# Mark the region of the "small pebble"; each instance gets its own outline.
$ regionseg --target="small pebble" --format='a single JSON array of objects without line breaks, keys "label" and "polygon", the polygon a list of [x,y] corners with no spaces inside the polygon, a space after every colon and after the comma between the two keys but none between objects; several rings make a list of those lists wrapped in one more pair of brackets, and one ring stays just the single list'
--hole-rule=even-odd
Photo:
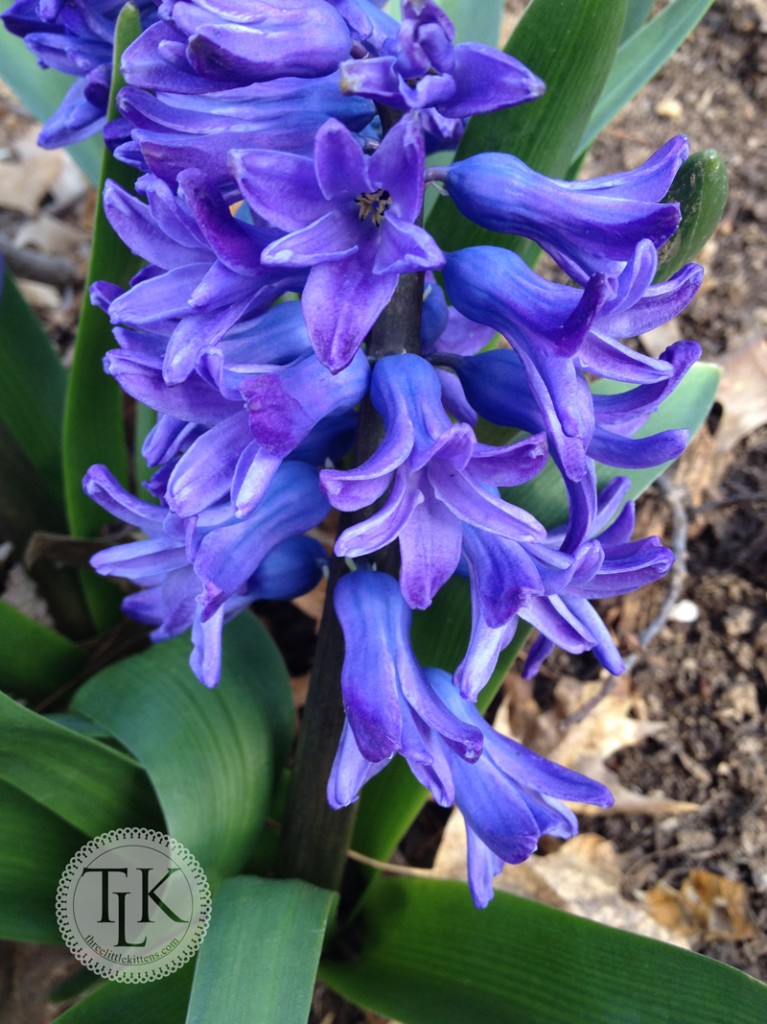
[{"label": "small pebble", "polygon": [[669,620],[674,622],[687,624],[696,622],[701,614],[698,605],[693,601],[689,599],[681,599],[672,609],[669,615]]},{"label": "small pebble", "polygon": [[682,103],[677,99],[670,97],[665,97],[657,102],[655,106],[655,112],[660,117],[672,120],[678,120],[682,118],[684,113],[684,109]]}]

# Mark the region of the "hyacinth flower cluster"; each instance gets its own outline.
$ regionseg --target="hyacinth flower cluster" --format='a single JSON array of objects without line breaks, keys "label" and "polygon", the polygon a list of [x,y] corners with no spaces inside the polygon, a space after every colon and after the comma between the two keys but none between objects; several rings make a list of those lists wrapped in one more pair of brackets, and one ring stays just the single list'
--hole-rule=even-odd
[{"label": "hyacinth flower cluster", "polygon": [[[318,582],[328,557],[311,533],[333,508],[343,514],[334,554],[346,564],[331,596],[346,643],[340,696],[347,717],[326,792],[332,807],[344,807],[399,753],[440,805],[458,804],[466,819],[471,893],[478,906],[488,903],[497,871],[532,854],[542,834],[571,837],[578,825],[563,799],[610,805],[605,787],[539,757],[487,726],[476,701],[522,622],[538,631],[523,671],[533,674],[553,648],[592,653],[613,674],[623,670],[620,652],[592,602],[629,592],[664,575],[673,558],[656,538],[632,540],[633,514],[624,477],[598,490],[596,463],[626,469],[661,465],[684,450],[685,431],[635,436],[699,355],[696,343],[681,340],[653,359],[624,342],[677,316],[700,286],[701,270],[692,264],[657,284],[658,251],[679,227],[679,207],[663,201],[688,149],[678,136],[636,170],[579,182],[548,179],[507,153],[484,153],[427,170],[426,153],[458,144],[468,117],[536,99],[545,84],[517,61],[484,45],[455,42],[453,24],[433,0],[403,0],[399,22],[372,0],[166,0],[145,6],[145,31],[124,53],[120,116],[106,131],[116,156],[141,172],[134,195],[108,182],[103,205],[116,234],[146,263],[126,290],[101,281],[91,295],[109,316],[117,345],[104,362],[126,393],[158,413],[142,452],[153,469],[147,501],[129,494],[103,465],[91,468],[84,485],[94,500],[139,531],[140,538],[96,555],[94,569],[138,585],[123,606],[160,640],[192,630],[192,668],[208,687],[219,679],[222,624],[260,597],[295,597]],[[5,19],[52,65],[55,49],[84,80],[75,87],[96,108],[91,80],[100,77],[116,6],[22,2]],[[471,637],[454,674],[419,664],[410,641],[411,622],[455,576],[469,580]],[[506,247],[441,247],[423,226],[424,190],[431,182],[481,228],[532,239],[558,264],[570,283],[548,281]],[[551,459],[562,476],[570,504],[568,521],[551,530],[504,495],[537,476]],[[415,336],[381,347],[371,334],[407,281],[415,296]],[[486,444],[477,436],[480,418],[508,429],[508,444]],[[593,376],[626,385],[618,394],[593,394]]]}]

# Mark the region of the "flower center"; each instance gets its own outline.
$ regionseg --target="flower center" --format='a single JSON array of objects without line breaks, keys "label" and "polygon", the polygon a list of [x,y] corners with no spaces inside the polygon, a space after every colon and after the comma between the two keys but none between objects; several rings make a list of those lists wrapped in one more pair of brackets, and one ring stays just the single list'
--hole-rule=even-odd
[{"label": "flower center", "polygon": [[386,211],[391,204],[391,196],[387,189],[379,189],[374,192],[365,192],[356,197],[355,200],[359,207],[358,215],[360,220],[365,219],[370,216],[374,225],[379,227],[382,222]]}]

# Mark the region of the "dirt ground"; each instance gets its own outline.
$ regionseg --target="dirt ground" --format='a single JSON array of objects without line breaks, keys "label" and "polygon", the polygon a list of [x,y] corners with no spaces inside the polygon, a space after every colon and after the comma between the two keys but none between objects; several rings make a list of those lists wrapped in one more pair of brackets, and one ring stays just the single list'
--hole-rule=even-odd
[{"label": "dirt ground", "polygon": [[[637,656],[633,671],[617,683],[616,692],[632,702],[631,717],[653,726],[636,732],[647,737],[610,753],[607,764],[627,791],[656,800],[652,814],[629,810],[583,822],[609,840],[619,859],[621,893],[628,901],[663,903],[666,923],[682,929],[690,946],[767,981],[767,394],[767,245],[764,238],[767,207],[767,0],[718,0],[692,37],[595,145],[586,173],[604,173],[638,165],[670,136],[684,131],[694,150],[716,147],[729,167],[731,190],[723,223],[700,257],[707,270],[706,282],[687,313],[660,336],[642,340],[653,351],[680,337],[700,340],[706,357],[723,365],[724,382],[716,408],[698,439],[669,477],[670,486],[654,487],[642,500],[638,524],[644,533],[657,532],[669,543],[675,533],[682,568],[675,578],[603,609],[624,650]],[[63,350],[71,339],[87,251],[88,196],[72,184],[57,196],[42,188],[34,223],[45,213],[42,249],[18,234],[31,215],[4,203],[0,187],[0,245],[29,283],[24,286]],[[593,659],[560,657],[549,661],[528,691],[511,679],[512,721],[524,697],[526,716],[538,710],[556,717],[563,732],[573,711],[573,689],[602,679]],[[24,1012],[15,997],[27,957],[6,952],[0,959],[0,1024],[26,1024],[51,1017],[33,1016],[28,998]],[[17,158],[13,147],[30,126],[12,97],[0,95],[0,159],[8,170]],[[277,634],[285,630],[288,648],[304,650],[312,632],[306,621],[272,610]],[[370,1020],[318,992],[315,1020],[347,1024]],[[0,542],[0,585],[24,600],[17,554]],[[662,623],[655,638],[643,648],[637,635],[662,612]],[[695,900],[706,905],[695,926],[681,927],[679,917],[695,919]],[[52,243],[50,219],[64,225],[68,236]],[[664,799],[698,807],[658,813]],[[511,20],[525,7],[522,0],[508,3]]]}]

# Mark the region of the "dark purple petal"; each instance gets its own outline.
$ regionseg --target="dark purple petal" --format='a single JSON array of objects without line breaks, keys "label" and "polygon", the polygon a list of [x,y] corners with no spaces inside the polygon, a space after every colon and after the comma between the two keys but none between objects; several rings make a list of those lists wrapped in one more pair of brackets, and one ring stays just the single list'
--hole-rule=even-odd
[{"label": "dark purple petal", "polygon": [[395,274],[373,275],[369,263],[358,253],[335,262],[318,264],[311,269],[302,297],[302,307],[312,343],[319,360],[336,373],[348,365],[395,290],[398,278]]},{"label": "dark purple petal", "polygon": [[322,194],[318,185],[313,161],[307,157],[269,150],[257,150],[243,151],[236,150],[230,153],[230,163],[235,177],[247,202],[257,214],[284,231],[294,231],[322,217],[328,210],[328,203]]},{"label": "dark purple petal", "polygon": [[318,132],[315,141],[315,166],[317,183],[325,199],[329,201],[353,200],[359,193],[375,191],[370,180],[366,161],[359,143],[349,130],[337,120],[329,119]]},{"label": "dark purple petal", "polygon": [[186,518],[197,514],[229,493],[233,473],[241,452],[251,440],[247,413],[243,410],[211,428],[193,443],[176,465],[171,475],[166,494],[166,499],[170,508],[178,515]]},{"label": "dark purple petal", "polygon": [[359,232],[352,217],[346,212],[332,208],[319,219],[304,227],[283,236],[266,247],[261,256],[264,265],[292,267],[311,267],[320,262],[337,261],[355,254],[359,248]]},{"label": "dark purple petal", "polygon": [[427,269],[436,270],[445,264],[445,256],[433,238],[422,228],[417,225],[400,220],[395,217],[386,215],[380,227],[373,272],[377,274],[417,272]]},{"label": "dark purple petal", "polygon": [[400,586],[404,597],[411,608],[424,609],[430,605],[436,593],[454,573],[460,560],[462,537],[461,525],[452,513],[429,493],[424,491],[424,503],[415,507],[408,521],[399,530],[399,540],[402,565],[400,575]]},{"label": "dark purple petal", "polygon": [[333,598],[335,609],[347,643],[342,673],[342,687],[344,707],[359,750],[368,761],[376,762],[388,759],[399,747],[402,724],[402,714],[398,692],[398,675],[400,667],[395,664],[394,653],[406,639],[409,631],[408,610],[395,592],[397,586],[392,577],[362,571],[344,576],[335,587]]},{"label": "dark purple petal", "polygon": [[455,89],[452,95],[446,102],[435,105],[444,116],[460,118],[498,110],[537,98],[545,93],[545,84],[518,60],[494,48],[480,43],[462,43],[455,47],[454,54],[455,64],[453,74]]},{"label": "dark purple petal", "polygon": [[396,539],[416,508],[424,501],[423,493],[409,483],[407,473],[397,472],[392,490],[383,507],[362,522],[349,527],[340,534],[335,544],[335,553],[341,557],[356,557],[377,552]]}]

